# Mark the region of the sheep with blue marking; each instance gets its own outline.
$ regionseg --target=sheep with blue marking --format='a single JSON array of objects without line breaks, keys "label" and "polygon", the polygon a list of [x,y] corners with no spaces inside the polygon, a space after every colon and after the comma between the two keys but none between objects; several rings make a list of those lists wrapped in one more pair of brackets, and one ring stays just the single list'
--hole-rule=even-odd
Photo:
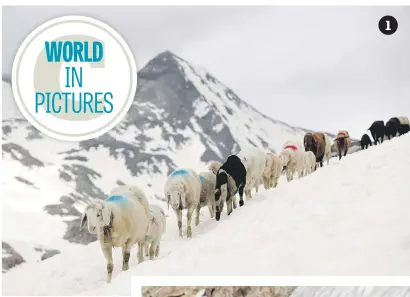
[{"label": "sheep with blue marking", "polygon": [[[188,238],[192,238],[192,227],[191,229],[192,214],[197,208],[200,202],[201,183],[199,175],[191,169],[180,168],[173,171],[168,177],[164,187],[164,191],[168,206],[171,204],[171,206],[177,216],[178,222],[179,234],[182,238],[182,210],[187,209],[187,225],[186,234]],[[199,225],[199,214],[197,211],[197,216],[195,221],[195,225]]]},{"label": "sheep with blue marking", "polygon": [[143,205],[146,212],[149,217],[150,213],[150,206],[145,194],[139,187],[132,185],[121,185],[116,187],[111,190],[110,195],[121,195],[119,194],[131,195],[138,199],[141,204]]},{"label": "sheep with blue marking", "polygon": [[199,213],[201,208],[206,206],[208,207],[211,218],[214,218],[215,212],[215,196],[214,196],[216,181],[216,175],[212,172],[202,172],[199,174],[201,182],[201,186],[200,203],[197,209],[198,214]]},{"label": "sheep with blue marking", "polygon": [[122,271],[129,270],[129,263],[131,248],[138,243],[138,263],[143,262],[143,247],[145,236],[149,222],[149,217],[140,197],[127,193],[110,195],[107,199],[103,200],[96,199],[87,205],[80,221],[80,229],[82,229],[87,222],[88,230],[91,234],[96,234],[107,262],[107,283],[111,282],[113,269],[112,249],[115,247],[122,247],[123,257],[123,262]]},{"label": "sheep with blue marking", "polygon": [[163,210],[160,206],[156,205],[150,205],[150,218],[148,228],[144,238],[145,244],[144,242],[145,248],[145,255],[150,257],[151,260],[158,258],[160,247],[161,239],[166,230],[166,216]]}]

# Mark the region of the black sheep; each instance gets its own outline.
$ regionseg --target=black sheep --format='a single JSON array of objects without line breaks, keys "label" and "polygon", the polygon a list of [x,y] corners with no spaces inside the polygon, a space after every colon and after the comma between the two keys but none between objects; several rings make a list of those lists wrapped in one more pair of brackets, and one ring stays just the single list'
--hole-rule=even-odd
[{"label": "black sheep", "polygon": [[394,137],[396,136],[399,131],[401,125],[399,119],[396,117],[394,117],[390,119],[389,120],[386,124],[385,129],[385,134],[388,138],[389,140]]},{"label": "black sheep", "polygon": [[362,150],[366,149],[370,146],[368,145],[372,146],[372,143],[370,137],[366,134],[364,134],[361,139],[360,141]]},{"label": "black sheep", "polygon": [[[244,205],[243,196],[244,189],[246,182],[246,169],[239,157],[235,155],[231,155],[223,165],[219,169],[216,175],[215,197],[216,205],[216,213],[215,217],[219,222],[221,212],[220,203],[221,194],[221,189],[222,185],[227,185],[227,195],[226,200],[227,206],[231,202],[230,200],[238,191],[240,198],[239,205],[242,206]],[[235,183],[235,189],[232,189],[230,184],[228,182],[229,177],[231,177]],[[232,209],[228,209],[228,216],[232,211]]]},{"label": "black sheep", "polygon": [[374,141],[374,145],[376,145],[379,143],[377,142],[383,143],[385,132],[385,128],[384,121],[383,121],[377,120],[379,121],[374,121],[373,123],[368,130],[370,130],[372,136]]}]

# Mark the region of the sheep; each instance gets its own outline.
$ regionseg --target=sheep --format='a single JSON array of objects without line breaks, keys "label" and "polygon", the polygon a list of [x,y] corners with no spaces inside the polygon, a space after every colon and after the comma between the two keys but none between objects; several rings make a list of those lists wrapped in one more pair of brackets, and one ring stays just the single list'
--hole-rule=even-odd
[{"label": "sheep", "polygon": [[148,227],[146,233],[144,237],[145,255],[150,257],[150,261],[158,257],[160,249],[160,244],[162,236],[166,230],[166,216],[162,208],[156,205],[150,205],[150,218]]},{"label": "sheep", "polygon": [[284,145],[281,154],[280,152],[280,157],[282,164],[283,169],[286,173],[287,181],[289,182],[293,180],[294,173],[298,171],[298,178],[301,178],[303,175],[303,151],[301,147],[297,142],[291,141],[287,141]]},{"label": "sheep", "polygon": [[374,145],[376,145],[380,142],[381,143],[383,143],[384,138],[385,134],[385,126],[384,121],[380,120],[376,120],[378,121],[374,121],[368,130],[369,130],[372,136],[374,141]]},{"label": "sheep", "polygon": [[388,138],[389,140],[392,138],[396,137],[399,130],[401,126],[400,120],[396,117],[394,117],[390,119],[387,122],[385,128],[385,134]]},{"label": "sheep", "polygon": [[305,176],[312,173],[316,168],[316,158],[313,152],[311,151],[306,151],[308,152],[303,152],[304,168],[304,173],[303,175]]},{"label": "sheep", "polygon": [[222,165],[223,164],[218,161],[213,161],[209,164],[208,169],[216,175],[217,172]]},{"label": "sheep", "polygon": [[323,167],[323,159],[325,156],[325,151],[329,149],[327,146],[326,141],[327,143],[326,137],[324,133],[319,132],[311,133],[313,132],[309,132],[305,134],[304,139],[304,143],[305,151],[311,151],[315,154],[316,158],[316,162],[320,163],[320,167]]},{"label": "sheep", "polygon": [[409,132],[410,130],[410,124],[409,119],[405,116],[400,116],[402,117],[398,117],[400,124],[399,130],[398,131],[400,136],[405,134]]},{"label": "sheep", "polygon": [[245,195],[247,200],[252,199],[251,191],[254,187],[258,191],[259,185],[263,184],[263,173],[265,168],[266,160],[266,155],[264,151],[258,148],[253,147],[240,151],[237,155],[241,160],[241,161],[245,167],[247,176],[246,175]]},{"label": "sheep", "polygon": [[138,263],[143,262],[143,251],[144,237],[148,227],[149,221],[149,217],[146,212],[145,208],[140,201],[143,200],[133,195],[125,194],[113,195],[103,201],[96,199],[89,203],[86,207],[80,221],[80,231],[87,221],[88,225],[88,231],[92,234],[97,234],[102,250],[107,262],[107,282],[111,283],[113,269],[112,248],[117,247],[122,247],[123,257],[123,265],[122,270],[125,271],[129,269],[129,261],[131,248],[138,243]]},{"label": "sheep", "polygon": [[344,130],[340,130],[337,134],[335,140],[335,142],[337,146],[339,157],[339,161],[342,157],[342,150],[343,152],[343,156],[346,156],[351,145],[351,138],[348,132]]},{"label": "sheep", "polygon": [[372,146],[372,143],[370,138],[369,135],[365,134],[363,134],[360,141],[361,147],[362,150],[366,149],[370,146]]},{"label": "sheep", "polygon": [[266,190],[273,187],[274,188],[277,186],[280,175],[282,168],[282,166],[281,161],[279,157],[271,153],[267,153],[266,156],[266,162],[264,171],[263,176],[263,183],[264,187]]},{"label": "sheep", "polygon": [[214,194],[216,183],[216,175],[212,172],[202,172],[199,174],[201,182],[201,187],[200,202],[197,208],[197,212],[199,213],[201,208],[205,206],[207,206],[208,207],[211,218],[214,218],[215,210],[215,198]]},{"label": "sheep", "polygon": [[[180,237],[183,237],[182,230],[182,210],[187,209],[187,225],[186,234],[188,238],[192,238],[192,232],[191,223],[193,211],[197,208],[200,201],[201,183],[199,175],[194,170],[181,168],[173,171],[168,177],[164,187],[165,196],[167,200],[168,208],[171,203],[171,206],[177,216],[179,233]],[[195,221],[195,225],[199,225],[199,214],[197,211],[197,216]]]},{"label": "sheep", "polygon": [[330,161],[331,155],[331,149],[332,145],[331,141],[329,137],[326,133],[323,133],[325,139],[325,143],[324,158],[326,158],[326,162],[328,166]]},{"label": "sheep", "polygon": [[236,208],[236,203],[235,196],[238,191],[240,198],[239,205],[242,206],[244,205],[243,198],[243,194],[246,183],[247,174],[246,169],[240,158],[236,155],[230,155],[227,160],[219,169],[216,175],[215,196],[215,217],[218,222],[220,219],[220,215],[223,209],[223,203],[226,202],[227,206],[227,214],[230,215],[232,211],[232,208]]}]

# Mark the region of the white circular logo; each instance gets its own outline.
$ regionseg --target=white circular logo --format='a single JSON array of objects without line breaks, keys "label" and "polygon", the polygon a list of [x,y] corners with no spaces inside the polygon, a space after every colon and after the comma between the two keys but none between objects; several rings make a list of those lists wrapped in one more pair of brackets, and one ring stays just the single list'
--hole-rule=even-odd
[{"label": "white circular logo", "polygon": [[132,104],[135,95],[137,83],[137,70],[135,61],[131,51],[121,36],[113,29],[100,21],[88,17],[78,16],[65,16],[48,21],[35,29],[24,41],[18,51],[14,60],[12,72],[12,89],[17,104],[21,112],[32,125],[48,136],[62,140],[73,141],[80,141],[98,137],[111,129],[123,119]]}]

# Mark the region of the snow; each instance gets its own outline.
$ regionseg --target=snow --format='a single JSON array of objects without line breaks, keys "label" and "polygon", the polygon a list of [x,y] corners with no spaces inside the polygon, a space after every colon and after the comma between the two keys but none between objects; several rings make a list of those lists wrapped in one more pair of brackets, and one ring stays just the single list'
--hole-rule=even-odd
[{"label": "snow", "polygon": [[15,118],[20,118],[20,119],[24,118],[19,109],[14,99],[13,101],[13,96],[11,84],[8,83],[4,81],[2,81],[2,98],[11,98],[12,100],[2,100],[2,118],[3,120]]},{"label": "snow", "polygon": [[325,287],[297,287],[290,297],[406,297],[410,296],[410,287],[365,287],[360,286],[352,287],[334,287],[329,286]]},{"label": "snow", "polygon": [[[114,271],[112,284],[105,284],[105,260],[97,242],[84,247],[74,247],[63,254],[55,256],[41,263],[31,263],[18,267],[3,275],[3,295],[129,295],[131,289],[130,276],[155,275],[271,275],[313,276],[318,275],[364,275],[368,276],[383,275],[410,275],[410,230],[402,226],[409,226],[410,192],[408,185],[410,174],[410,135],[405,135],[364,151],[349,155],[340,161],[332,160],[331,164],[306,177],[288,183],[282,179],[276,189],[260,190],[251,201],[246,201],[245,206],[235,210],[229,217],[224,213],[219,222],[210,219],[207,209],[202,209],[201,224],[193,229],[193,239],[179,239],[175,215],[166,209],[165,204],[157,202],[168,212],[167,231],[163,240],[159,259],[137,265],[136,250],[132,251],[129,271],[121,272],[121,249],[114,249]],[[319,292],[312,296],[329,296]],[[308,296],[294,293],[295,297]],[[20,285],[22,279],[26,280],[24,286]],[[367,294],[362,296],[380,296]]]},{"label": "snow", "polygon": [[[300,140],[306,132],[300,129],[295,129],[286,124],[279,122],[275,122],[264,116],[253,108],[243,102],[239,105],[226,94],[228,88],[216,79],[214,81],[206,79],[207,72],[199,67],[194,67],[190,64],[182,59],[176,58],[183,69],[186,76],[186,80],[189,80],[207,101],[197,100],[197,106],[201,108],[195,112],[197,116],[203,116],[206,110],[210,108],[221,114],[225,123],[230,129],[235,140],[242,148],[252,144],[258,147],[265,147],[261,139],[270,143],[275,151],[279,152],[286,141],[291,140]],[[232,111],[232,115],[228,116],[227,108]],[[201,83],[204,81],[208,82],[205,84]]]}]

